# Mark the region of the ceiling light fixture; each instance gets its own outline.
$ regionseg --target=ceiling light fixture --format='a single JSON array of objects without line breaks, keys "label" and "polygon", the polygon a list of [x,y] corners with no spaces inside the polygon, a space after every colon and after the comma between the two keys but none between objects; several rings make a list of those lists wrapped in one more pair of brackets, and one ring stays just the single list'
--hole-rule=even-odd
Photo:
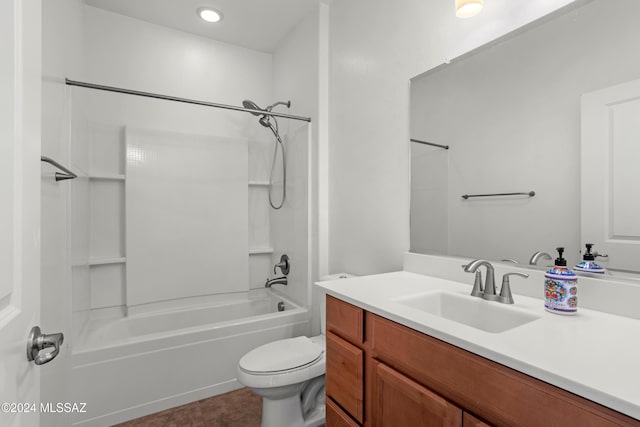
[{"label": "ceiling light fixture", "polygon": [[222,13],[219,12],[213,9],[207,7],[203,7],[198,9],[197,12],[201,19],[205,20],[205,21],[213,23],[218,22],[222,19]]},{"label": "ceiling light fixture", "polygon": [[459,18],[469,18],[478,14],[481,10],[483,6],[483,0],[455,0],[455,4],[456,16]]}]

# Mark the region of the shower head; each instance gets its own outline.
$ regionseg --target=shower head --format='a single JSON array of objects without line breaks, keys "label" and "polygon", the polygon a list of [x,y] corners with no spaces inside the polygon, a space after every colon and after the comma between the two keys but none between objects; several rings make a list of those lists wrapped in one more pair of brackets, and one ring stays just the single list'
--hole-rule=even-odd
[{"label": "shower head", "polygon": [[[254,110],[258,110],[270,113],[272,109],[276,106],[281,105],[285,105],[289,109],[291,105],[291,101],[279,101],[269,106],[265,109],[260,108],[256,103],[250,100],[243,100],[242,103],[245,108]],[[270,115],[260,113],[251,111],[250,113],[256,116],[262,116],[259,118],[259,122],[262,126],[273,129],[273,126],[270,121]]]},{"label": "shower head", "polygon": [[[265,111],[267,112],[271,112],[274,107],[280,105],[286,105],[286,107],[290,109],[291,101],[279,101],[267,107]],[[263,115],[259,120],[259,122],[262,126],[271,128],[272,126],[270,122],[270,116],[267,115]]]},{"label": "shower head", "polygon": [[[256,103],[250,100],[243,100],[242,103],[245,108],[255,110],[259,110],[269,112],[275,107],[279,105],[285,105],[289,109],[291,105],[291,101],[279,101],[269,106],[265,109],[260,108]],[[250,113],[256,116],[261,116],[261,114],[257,112],[252,112]]]},{"label": "shower head", "polygon": [[259,122],[262,126],[269,128],[272,126],[270,122],[270,120],[269,116],[263,115],[264,116],[260,117]]},{"label": "shower head", "polygon": [[[243,100],[242,103],[245,108],[249,109],[258,110],[263,110],[257,104],[250,100]],[[252,112],[250,113],[256,116],[260,116],[261,114],[256,112]]]}]

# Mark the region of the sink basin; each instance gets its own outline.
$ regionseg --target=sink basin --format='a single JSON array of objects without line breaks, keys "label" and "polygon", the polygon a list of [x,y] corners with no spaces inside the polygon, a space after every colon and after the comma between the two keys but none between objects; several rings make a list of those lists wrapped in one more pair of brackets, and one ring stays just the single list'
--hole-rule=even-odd
[{"label": "sink basin", "polygon": [[393,299],[394,301],[409,307],[481,330],[492,333],[504,332],[540,318],[541,317],[497,302],[487,301],[477,297],[443,291],[435,291],[427,293]]}]

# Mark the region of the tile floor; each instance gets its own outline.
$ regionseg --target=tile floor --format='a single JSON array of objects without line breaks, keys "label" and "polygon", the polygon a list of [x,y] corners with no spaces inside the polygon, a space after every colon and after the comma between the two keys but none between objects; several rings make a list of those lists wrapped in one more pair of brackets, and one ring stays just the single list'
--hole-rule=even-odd
[{"label": "tile floor", "polygon": [[259,427],[262,413],[261,398],[245,387],[231,392],[163,411],[117,425],[116,427]]}]

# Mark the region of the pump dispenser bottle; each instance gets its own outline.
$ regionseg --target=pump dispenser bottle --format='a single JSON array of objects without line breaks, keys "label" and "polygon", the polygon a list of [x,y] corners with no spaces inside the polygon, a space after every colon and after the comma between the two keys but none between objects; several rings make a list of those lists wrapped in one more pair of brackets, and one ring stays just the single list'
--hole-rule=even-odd
[{"label": "pump dispenser bottle", "polygon": [[583,261],[576,265],[575,268],[577,270],[586,272],[604,274],[606,270],[595,262],[595,255],[590,251],[594,244],[588,243],[584,246],[586,246],[586,251],[583,257]]},{"label": "pump dispenser bottle", "polygon": [[566,267],[566,261],[563,257],[564,247],[558,247],[557,250],[559,255],[554,264],[545,275],[545,309],[550,312],[565,315],[571,315],[577,313],[577,276],[570,269]]}]

